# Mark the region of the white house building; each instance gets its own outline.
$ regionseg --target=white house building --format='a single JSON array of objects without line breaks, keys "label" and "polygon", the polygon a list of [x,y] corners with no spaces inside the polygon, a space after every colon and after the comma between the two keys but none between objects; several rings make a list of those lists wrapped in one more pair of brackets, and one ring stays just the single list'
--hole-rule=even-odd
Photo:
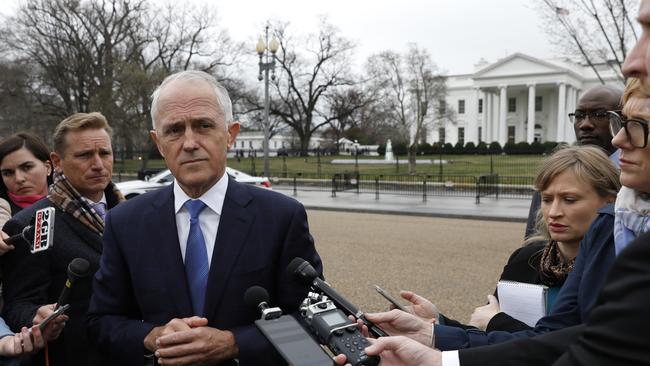
[{"label": "white house building", "polygon": [[[236,140],[233,146],[229,151],[231,154],[238,153],[242,153],[247,156],[254,150],[259,155],[263,152],[264,132],[262,131],[241,131],[237,136]],[[269,156],[276,156],[279,150],[289,150],[293,148],[297,142],[295,137],[289,134],[274,134],[269,140]],[[322,146],[324,143],[324,139],[318,136],[313,136],[310,142],[309,149],[315,149]]]},{"label": "white house building", "polygon": [[[567,114],[573,112],[581,93],[589,88],[601,84],[597,76],[590,67],[565,60],[541,60],[518,52],[491,64],[484,63],[479,65],[474,73],[448,76],[446,105],[454,109],[456,113],[453,121],[446,121],[443,126],[427,131],[427,142],[462,143],[472,142],[476,144],[481,141],[489,142],[496,141],[503,145],[507,142],[562,141],[571,143],[575,141],[573,129]],[[607,84],[623,86],[607,65],[598,65],[598,70],[600,75]]]}]

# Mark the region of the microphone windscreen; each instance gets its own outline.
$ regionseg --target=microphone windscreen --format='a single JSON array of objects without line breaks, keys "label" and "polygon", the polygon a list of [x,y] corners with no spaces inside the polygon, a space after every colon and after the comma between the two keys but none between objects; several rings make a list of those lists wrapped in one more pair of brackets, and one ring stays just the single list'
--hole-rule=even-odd
[{"label": "microphone windscreen", "polygon": [[306,262],[303,258],[299,257],[295,257],[290,263],[287,268],[287,271],[289,275],[294,275],[296,274],[296,270],[305,262]]},{"label": "microphone windscreen", "polygon": [[260,286],[252,286],[245,292],[244,297],[244,301],[247,306],[253,309],[256,309],[260,303],[269,301],[269,295],[266,289]]},{"label": "microphone windscreen", "polygon": [[77,279],[82,278],[88,276],[90,269],[90,264],[86,259],[82,258],[75,258],[69,263],[68,270],[68,276],[72,279]]}]

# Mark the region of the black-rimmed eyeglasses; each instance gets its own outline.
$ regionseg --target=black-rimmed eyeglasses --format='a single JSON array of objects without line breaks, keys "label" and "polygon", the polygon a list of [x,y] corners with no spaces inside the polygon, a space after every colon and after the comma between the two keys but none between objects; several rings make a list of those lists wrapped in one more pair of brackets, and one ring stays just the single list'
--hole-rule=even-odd
[{"label": "black-rimmed eyeglasses", "polygon": [[618,113],[610,111],[611,112],[607,112],[609,116],[609,125],[612,136],[616,136],[621,129],[625,129],[626,135],[631,145],[636,148],[644,148],[648,145],[649,122],[638,118],[628,118]]},{"label": "black-rimmed eyeglasses", "polygon": [[571,123],[575,124],[579,124],[583,122],[588,116],[591,121],[597,122],[607,122],[609,117],[607,110],[597,110],[595,111],[590,111],[586,112],[582,111],[576,111],[573,113],[569,113],[568,115]]}]

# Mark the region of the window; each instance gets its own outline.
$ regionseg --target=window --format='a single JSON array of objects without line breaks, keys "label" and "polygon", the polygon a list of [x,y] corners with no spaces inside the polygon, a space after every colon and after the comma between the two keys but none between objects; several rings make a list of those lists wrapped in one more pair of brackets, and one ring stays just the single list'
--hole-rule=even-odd
[{"label": "window", "polygon": [[438,140],[440,145],[446,144],[445,143],[445,128],[443,127],[444,128],[439,128],[439,140]]},{"label": "window", "polygon": [[478,104],[478,114],[483,113],[483,99],[479,99]]},{"label": "window", "polygon": [[251,148],[252,150],[253,146],[252,141],[253,140],[249,141],[249,148]]},{"label": "window", "polygon": [[516,112],[516,98],[508,98],[508,112]]},{"label": "window", "polygon": [[463,146],[464,146],[464,129],[463,127],[459,127],[458,130],[458,143],[462,144],[460,145]]},{"label": "window", "polygon": [[507,136],[508,136],[507,142],[510,143],[514,143],[515,141],[515,126],[508,126],[508,132]]},{"label": "window", "polygon": [[537,112],[541,112],[542,110],[543,100],[542,96],[536,96],[535,99],[535,111]]},{"label": "window", "polygon": [[443,115],[446,114],[446,102],[444,99],[440,99],[439,102],[439,115]]},{"label": "window", "polygon": [[482,127],[479,126],[478,129],[478,141],[479,143],[482,142]]},{"label": "window", "polygon": [[277,141],[274,141],[274,148],[278,149],[277,148]]},{"label": "window", "polygon": [[458,114],[464,114],[465,112],[465,100],[461,100],[463,99],[459,100],[458,101]]}]

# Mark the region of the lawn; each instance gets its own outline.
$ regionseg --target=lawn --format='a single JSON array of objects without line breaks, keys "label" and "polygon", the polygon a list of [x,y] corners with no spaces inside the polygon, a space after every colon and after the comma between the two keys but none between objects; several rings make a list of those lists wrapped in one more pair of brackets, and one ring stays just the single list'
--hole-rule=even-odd
[{"label": "lawn", "polygon": [[[522,176],[533,177],[540,163],[544,156],[538,155],[446,155],[442,155],[443,165],[437,163],[441,156],[418,156],[419,160],[431,160],[435,164],[417,164],[417,174],[424,175],[473,175],[477,176],[491,173],[495,173],[503,176]],[[269,163],[272,177],[285,174],[289,177],[299,173],[303,175],[314,175],[318,174],[329,176],[339,173],[352,172],[356,171],[354,158],[349,156],[311,156],[307,157],[271,157]],[[400,164],[388,164],[374,165],[358,164],[359,173],[365,175],[379,175],[408,174],[408,164],[404,164],[406,157],[398,157]],[[255,175],[261,175],[263,171],[263,157],[254,158],[248,157],[244,158],[228,158],[228,166]],[[115,161],[114,169],[116,173],[134,173],[141,169],[143,163],[138,160]],[[165,168],[164,160],[149,160],[147,169]],[[331,164],[332,159],[348,159],[350,164]],[[359,160],[383,160],[383,157],[359,157]]]}]

